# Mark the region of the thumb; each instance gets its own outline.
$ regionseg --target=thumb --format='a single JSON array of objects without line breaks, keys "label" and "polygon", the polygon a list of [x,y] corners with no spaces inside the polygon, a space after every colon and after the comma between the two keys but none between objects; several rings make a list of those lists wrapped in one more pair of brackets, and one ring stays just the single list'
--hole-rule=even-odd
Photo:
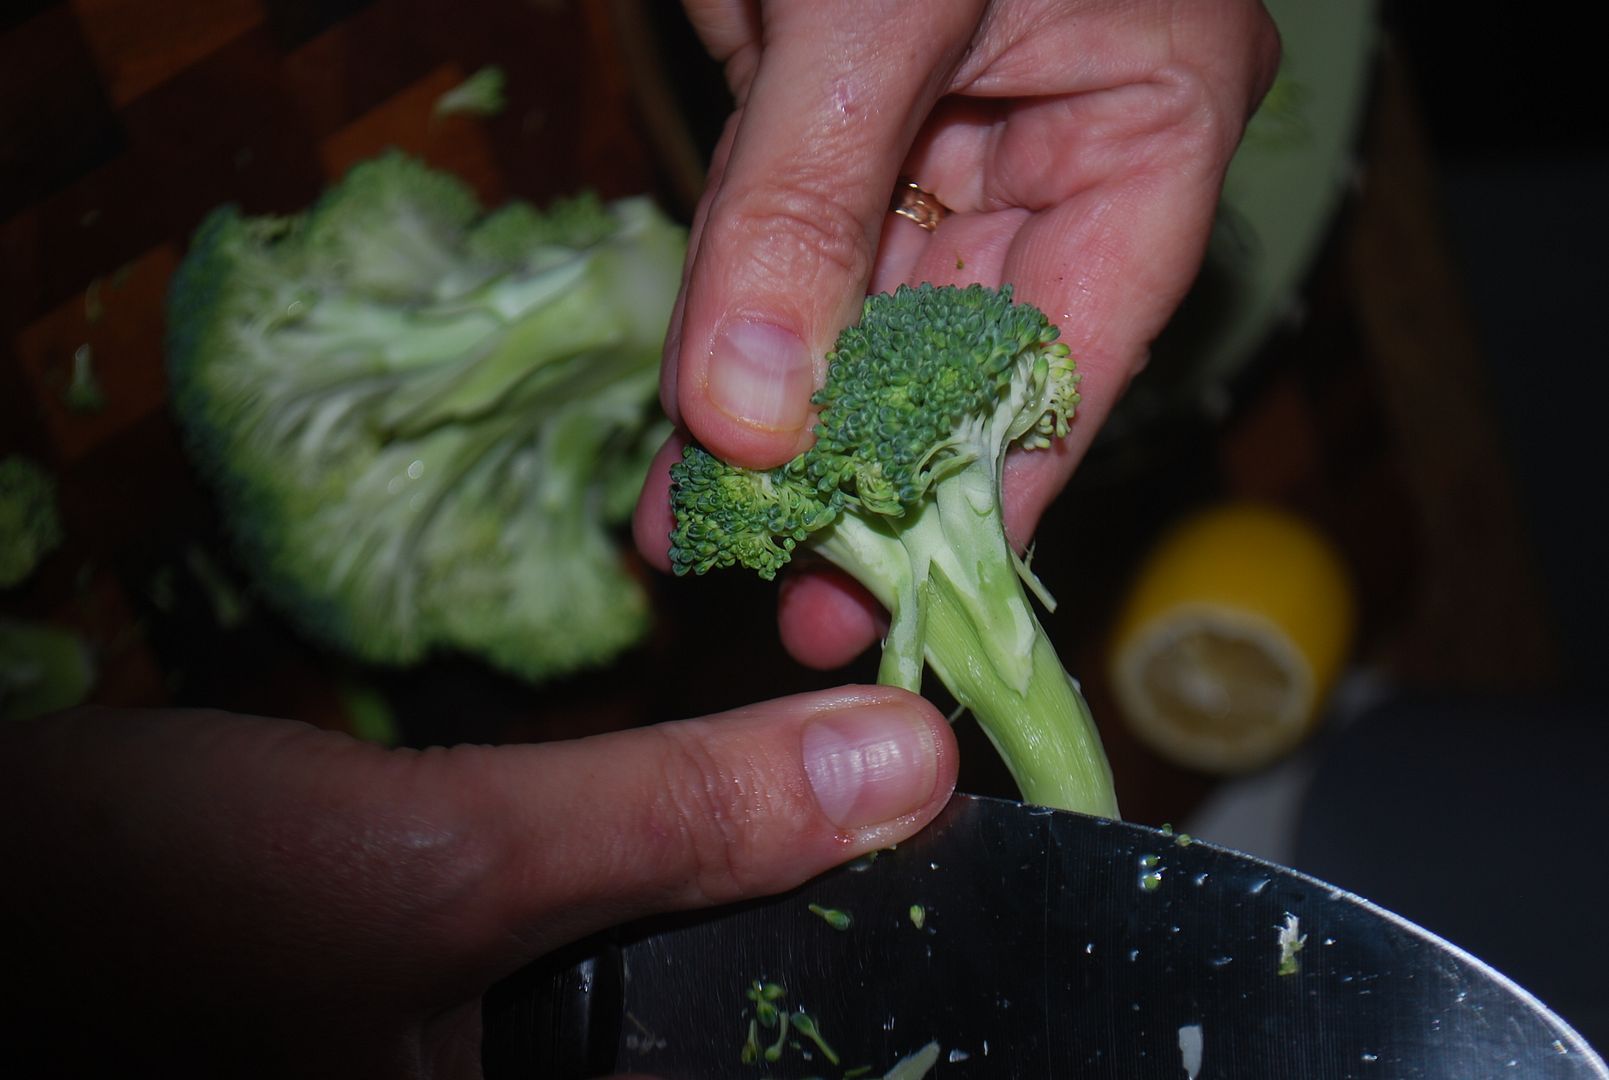
[{"label": "thumb", "polygon": [[[825,354],[839,331],[854,318],[867,289],[876,245],[901,163],[969,36],[977,4],[955,0],[922,5],[918,18],[903,5],[866,5],[855,0],[764,4],[763,44],[715,162],[695,230],[679,325],[671,327],[667,395],[683,423],[713,454],[757,469],[786,462],[809,444],[810,397],[824,373]],[[749,70],[752,55],[739,52],[728,67]]]},{"label": "thumb", "polygon": [[474,799],[473,816],[482,821],[486,874],[474,892],[489,962],[516,940],[526,958],[610,925],[650,913],[686,909],[782,892],[856,855],[897,842],[915,832],[941,810],[956,782],[954,737],[943,717],[924,699],[889,687],[847,687],[771,701],[716,716],[566,742],[490,750],[449,761],[434,781]]}]

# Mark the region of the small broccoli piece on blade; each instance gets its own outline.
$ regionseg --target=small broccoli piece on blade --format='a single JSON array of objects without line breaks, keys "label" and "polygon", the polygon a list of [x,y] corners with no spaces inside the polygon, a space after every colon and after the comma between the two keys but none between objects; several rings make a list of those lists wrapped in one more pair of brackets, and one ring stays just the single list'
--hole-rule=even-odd
[{"label": "small broccoli piece on blade", "polygon": [[1001,494],[1002,467],[1008,448],[1042,449],[1066,432],[1078,400],[1076,368],[1054,327],[1037,308],[1013,302],[1010,289],[918,286],[867,299],[860,322],[844,330],[828,360],[826,383],[813,400],[820,410],[814,446],[780,468],[757,472],[729,465],[694,445],[671,470],[674,526],[670,559],[678,575],[740,564],[770,579],[803,545],[860,580],[891,613],[879,680],[919,693],[928,666],[987,732],[1029,802],[1110,817],[1118,815],[1110,771],[1087,705],[1034,613],[1028,594],[1050,599],[1004,534]]},{"label": "small broccoli piece on blade", "polygon": [[19,584],[30,576],[44,558],[62,543],[63,533],[57,500],[57,486],[53,477],[29,458],[12,454],[0,461],[0,588],[8,588]]},{"label": "small broccoli piece on blade", "polygon": [[357,166],[308,212],[290,217],[252,217],[221,207],[201,224],[170,291],[168,355],[174,407],[198,466],[210,477],[246,567],[271,604],[319,640],[372,663],[407,664],[439,651],[471,654],[534,681],[608,661],[646,633],[649,603],[615,530],[630,508],[619,492],[639,485],[666,425],[657,407],[658,361],[685,251],[685,232],[644,199],[577,198],[544,211],[516,202],[487,215],[460,180],[396,152]]}]

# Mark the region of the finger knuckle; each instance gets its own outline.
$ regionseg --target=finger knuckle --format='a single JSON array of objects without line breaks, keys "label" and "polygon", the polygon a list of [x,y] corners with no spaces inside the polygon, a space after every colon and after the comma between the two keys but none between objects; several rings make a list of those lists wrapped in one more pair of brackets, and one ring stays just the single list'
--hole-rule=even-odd
[{"label": "finger knuckle", "polygon": [[740,250],[753,251],[758,269],[778,281],[794,284],[811,281],[824,271],[859,279],[870,273],[871,240],[855,213],[833,194],[826,178],[803,177],[788,185],[751,193],[735,207],[726,224]]},{"label": "finger knuckle", "polygon": [[659,813],[664,834],[680,848],[681,861],[687,868],[687,885],[702,903],[718,903],[748,894],[755,884],[752,833],[764,810],[763,788],[745,768],[734,767],[712,752],[706,741],[688,727],[672,725],[657,729],[664,743],[659,761],[662,779]]}]

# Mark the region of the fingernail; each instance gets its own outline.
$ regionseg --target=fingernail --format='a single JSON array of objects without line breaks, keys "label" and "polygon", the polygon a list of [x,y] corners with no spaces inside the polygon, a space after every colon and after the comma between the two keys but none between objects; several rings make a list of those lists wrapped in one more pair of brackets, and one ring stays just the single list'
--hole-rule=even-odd
[{"label": "fingernail", "polygon": [[707,388],[712,404],[726,414],[754,426],[783,430],[798,429],[805,424],[814,383],[811,361],[803,342],[793,333],[773,324],[739,319],[727,324],[718,335],[711,354]]},{"label": "fingernail", "polygon": [[867,706],[815,719],[803,730],[802,743],[805,770],[823,813],[840,828],[857,829],[898,819],[920,808],[932,796],[937,774],[936,742],[928,726],[909,713],[894,706]]}]

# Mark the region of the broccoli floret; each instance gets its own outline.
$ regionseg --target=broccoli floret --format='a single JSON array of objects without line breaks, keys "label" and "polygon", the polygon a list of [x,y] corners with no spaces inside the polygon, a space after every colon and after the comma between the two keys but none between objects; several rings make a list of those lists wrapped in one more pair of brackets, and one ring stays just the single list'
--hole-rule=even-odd
[{"label": "broccoli floret", "polygon": [[543,212],[517,202],[487,216],[461,181],[394,152],[357,167],[304,215],[258,219],[221,207],[201,225],[170,289],[168,354],[174,406],[197,463],[210,477],[245,564],[271,603],[316,637],[364,660],[404,665],[437,651],[467,652],[532,681],[608,660],[644,635],[649,604],[614,529],[629,508],[618,490],[642,480],[650,452],[667,430],[656,404],[658,360],[685,248],[685,233],[642,198],[609,203],[584,197]]},{"label": "broccoli floret", "polygon": [[867,299],[860,322],[842,332],[828,360],[826,383],[813,400],[820,410],[814,446],[780,468],[756,472],[729,465],[694,445],[672,469],[673,532],[670,558],[678,575],[741,564],[771,579],[801,544],[854,576],[890,611],[891,623],[883,648],[879,681],[919,692],[925,663],[977,719],[1003,757],[1027,801],[1115,818],[1117,811],[1109,768],[1084,698],[1065,670],[1031,606],[1028,591],[1048,602],[1045,591],[1007,541],[1003,526],[1000,479],[1008,447],[1043,448],[1065,433],[1078,400],[1075,364],[1042,312],[1012,300],[1011,291],[925,285]]},{"label": "broccoli floret", "polygon": [[57,492],[55,480],[34,462],[18,454],[0,460],[0,589],[18,585],[31,574],[45,556],[60,545],[63,535],[57,502]]}]

